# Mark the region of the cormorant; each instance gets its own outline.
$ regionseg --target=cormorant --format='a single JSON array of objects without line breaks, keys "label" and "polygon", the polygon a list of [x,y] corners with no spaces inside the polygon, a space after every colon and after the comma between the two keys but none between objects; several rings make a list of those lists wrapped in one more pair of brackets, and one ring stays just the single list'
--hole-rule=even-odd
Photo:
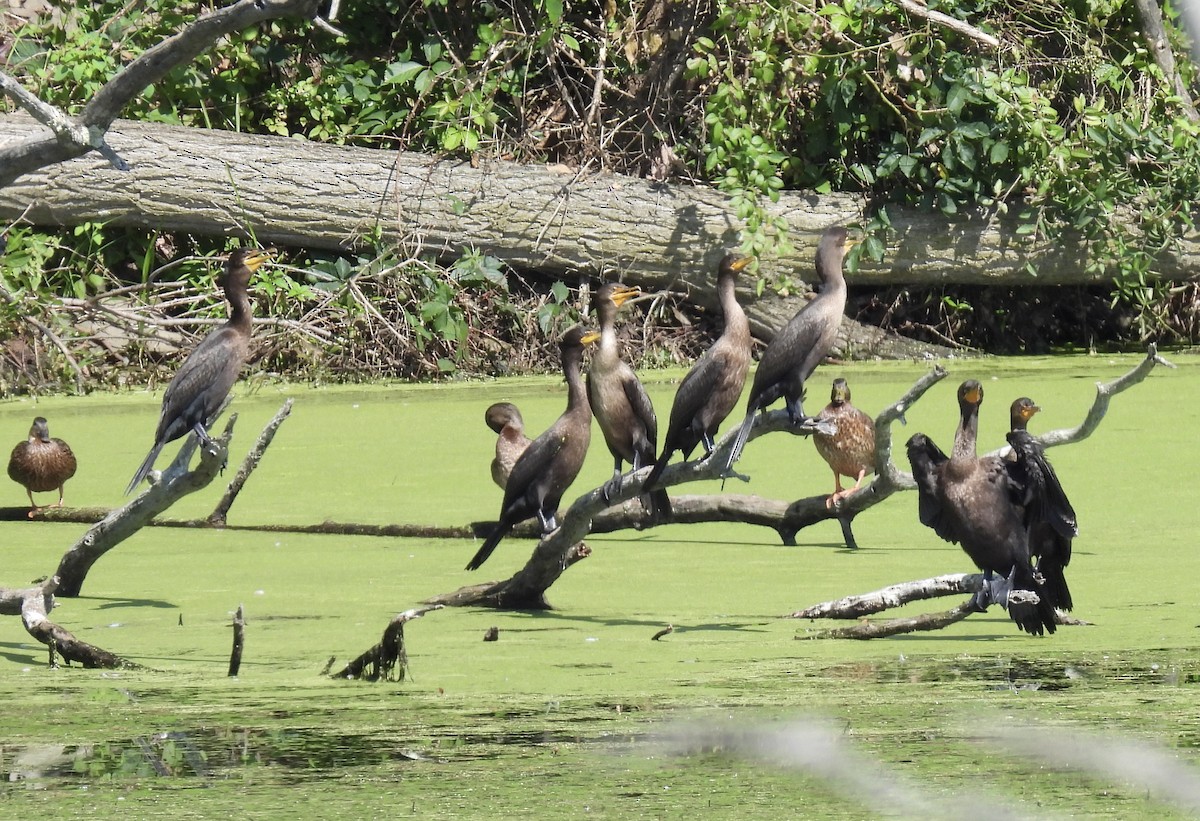
[{"label": "cormorant", "polygon": [[703,445],[706,459],[713,452],[718,428],[735,406],[743,389],[751,357],[751,338],[748,321],[735,295],[735,284],[739,273],[753,261],[753,257],[730,252],[722,258],[718,269],[717,288],[724,319],[723,333],[712,346],[703,353],[684,378],[677,389],[670,414],[669,426],[660,455],[644,486],[652,489],[676,450],[687,460],[698,443]]},{"label": "cormorant", "polygon": [[224,293],[232,308],[228,322],[205,337],[185,360],[165,391],[153,446],[126,489],[127,495],[149,474],[160,451],[168,443],[193,431],[204,445],[211,441],[205,427],[220,408],[232,387],[248,355],[251,330],[251,305],[247,291],[250,277],[270,255],[268,251],[240,248],[231,252],[225,264],[223,282]]},{"label": "cormorant", "polygon": [[798,426],[805,418],[802,406],[807,379],[828,354],[836,340],[846,301],[846,286],[842,271],[845,252],[854,244],[843,226],[833,226],[825,230],[818,247],[816,257],[816,270],[822,282],[821,292],[809,302],[779,331],[766,348],[756,370],[747,405],[747,412],[725,467],[725,474],[731,474],[732,466],[739,458],[748,439],[757,412],[766,409],[780,398],[784,398],[792,424]]},{"label": "cormorant", "polygon": [[[874,420],[851,403],[851,394],[846,380],[839,377],[833,381],[830,402],[816,418],[818,422],[831,423],[835,432],[827,433],[820,429],[828,426],[821,425],[813,434],[813,442],[818,452],[831,468],[835,478],[835,492],[827,499],[826,506],[830,507],[859,489],[865,476],[874,471],[875,448]],[[856,485],[848,490],[843,489],[840,479],[842,475],[855,479]]]},{"label": "cormorant", "polygon": [[[614,461],[613,477],[600,488],[606,502],[622,488],[622,462],[629,462],[634,472],[655,462],[657,443],[657,419],[649,397],[630,366],[621,359],[615,324],[617,310],[627,299],[640,293],[639,289],[608,282],[597,291],[595,300],[600,330],[584,338],[585,344],[600,340],[591,357],[587,378],[588,399]],[[648,513],[656,519],[670,514],[670,502],[665,490],[642,493],[641,501]]]},{"label": "cormorant", "polygon": [[1028,421],[1042,409],[1026,396],[1013,401],[1010,410],[1010,431],[1006,437],[1012,449],[1007,458],[1016,464],[1021,485],[1025,488],[1022,503],[1026,505],[1026,519],[1031,553],[1038,558],[1037,568],[1050,592],[1056,607],[1069,611],[1074,607],[1063,569],[1070,563],[1073,539],[1077,534],[1077,521],[1075,512],[1053,468],[1045,457],[1044,449],[1027,430]]},{"label": "cormorant", "polygon": [[12,451],[8,466],[8,475],[12,480],[25,487],[32,507],[28,515],[31,519],[40,508],[33,500],[32,492],[45,492],[57,489],[59,493],[57,507],[63,507],[64,485],[77,471],[77,460],[69,445],[60,438],[50,438],[47,420],[40,416],[35,418],[29,432],[27,440],[18,443]]},{"label": "cormorant", "polygon": [[585,330],[576,325],[565,333],[560,342],[561,361],[568,388],[568,400],[566,410],[548,429],[533,440],[514,465],[506,485],[498,524],[465,568],[472,571],[482,565],[515,524],[537,514],[544,535],[556,529],[555,514],[563,494],[575,479],[584,461],[590,441],[591,416],[586,389],[581,374]]},{"label": "cormorant", "polygon": [[489,406],[485,414],[486,425],[498,435],[495,447],[495,456],[491,463],[491,475],[494,481],[500,488],[504,489],[516,461],[529,445],[530,441],[524,432],[524,422],[519,410],[513,403],[500,402]]},{"label": "cormorant", "polygon": [[[907,443],[908,458],[917,484],[920,520],[945,540],[958,543],[984,574],[984,588],[972,598],[975,606],[982,611],[993,601],[1007,607],[1012,620],[1032,635],[1056,630],[1056,607],[1061,606],[1055,586],[1045,584],[1043,575],[1034,568],[1029,531],[1044,520],[1039,492],[1020,464],[995,456],[976,456],[978,412],[984,394],[981,383],[968,379],[958,389],[960,420],[950,458],[923,434],[915,434]],[[1037,594],[1038,604],[1010,599],[1010,593],[1028,591]]]}]

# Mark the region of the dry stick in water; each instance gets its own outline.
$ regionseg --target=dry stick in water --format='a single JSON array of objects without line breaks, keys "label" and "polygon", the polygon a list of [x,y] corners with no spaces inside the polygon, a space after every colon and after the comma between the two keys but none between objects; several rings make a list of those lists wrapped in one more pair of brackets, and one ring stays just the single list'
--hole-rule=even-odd
[{"label": "dry stick in water", "polygon": [[240,604],[234,615],[232,624],[233,630],[233,642],[228,673],[229,678],[238,676],[244,648],[244,634],[245,622],[243,605]]}]

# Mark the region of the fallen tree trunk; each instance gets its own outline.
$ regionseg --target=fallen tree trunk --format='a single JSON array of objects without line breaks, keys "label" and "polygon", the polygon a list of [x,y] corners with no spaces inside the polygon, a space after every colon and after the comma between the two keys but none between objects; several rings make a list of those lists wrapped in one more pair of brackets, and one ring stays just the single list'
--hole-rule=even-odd
[{"label": "fallen tree trunk", "polygon": [[[484,250],[513,266],[560,276],[620,277],[652,287],[696,290],[695,301],[716,307],[710,279],[724,250],[737,244],[741,224],[726,195],[705,186],[657,182],[607,173],[588,174],[561,166],[532,166],[497,160],[442,160],[422,154],[319,144],[288,139],[117,120],[106,136],[132,170],[116,171],[103,157],[87,155],[27,175],[0,191],[0,218],[64,226],[101,219],[112,225],[244,236],[251,230],[261,240],[306,247],[349,250],[375,232],[418,253],[457,258],[466,247]],[[1019,285],[1107,283],[1114,272],[1087,271],[1088,249],[1081,241],[1042,241],[1016,232],[1019,218],[988,215],[956,218],[908,209],[888,209],[894,233],[883,264],[865,260],[849,282],[857,285],[961,283]],[[787,220],[792,247],[762,261],[764,273],[812,279],[814,252],[822,230],[832,223],[857,221],[868,209],[867,199],[858,195],[785,192],[767,210]],[[1180,252],[1160,259],[1156,267],[1171,278],[1200,276],[1200,235],[1183,239]],[[25,115],[0,116],[0,146],[30,138],[43,128]]]}]

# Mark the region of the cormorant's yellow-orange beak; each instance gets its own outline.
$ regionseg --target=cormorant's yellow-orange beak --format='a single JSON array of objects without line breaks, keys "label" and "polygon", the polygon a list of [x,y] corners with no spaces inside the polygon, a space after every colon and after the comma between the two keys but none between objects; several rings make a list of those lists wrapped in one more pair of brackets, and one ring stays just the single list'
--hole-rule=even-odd
[{"label": "cormorant's yellow-orange beak", "polygon": [[618,286],[612,293],[612,300],[617,307],[620,307],[624,302],[633,297],[640,295],[640,288],[631,286]]},{"label": "cormorant's yellow-orange beak", "polygon": [[1040,406],[1031,403],[1021,407],[1020,414],[1023,420],[1027,421],[1032,418],[1035,414],[1041,410]]},{"label": "cormorant's yellow-orange beak", "polygon": [[272,250],[264,250],[260,249],[253,252],[245,258],[245,266],[253,273],[265,262],[273,258],[274,254]]},{"label": "cormorant's yellow-orange beak", "polygon": [[739,273],[751,264],[754,260],[754,256],[741,256],[730,264],[730,268],[734,271]]},{"label": "cormorant's yellow-orange beak", "polygon": [[964,392],[964,400],[971,404],[978,404],[981,402],[983,393],[981,385],[973,385]]},{"label": "cormorant's yellow-orange beak", "polygon": [[585,333],[581,339],[581,343],[586,346],[595,343],[600,339],[601,335],[599,331],[592,330]]}]

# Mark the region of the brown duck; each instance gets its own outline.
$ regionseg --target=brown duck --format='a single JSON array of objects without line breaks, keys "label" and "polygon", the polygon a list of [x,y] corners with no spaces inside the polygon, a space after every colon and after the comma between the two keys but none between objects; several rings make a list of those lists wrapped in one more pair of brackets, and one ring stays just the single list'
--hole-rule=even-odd
[{"label": "brown duck", "polygon": [[504,489],[516,461],[529,445],[530,441],[524,432],[524,422],[519,410],[513,403],[500,402],[489,406],[485,413],[485,422],[498,436],[495,446],[495,455],[490,467],[493,480],[500,488]]},{"label": "brown duck", "polygon": [[33,492],[47,492],[57,489],[59,496],[55,507],[63,507],[64,483],[73,476],[77,469],[77,460],[69,445],[60,438],[50,438],[47,420],[39,416],[34,419],[27,439],[15,446],[11,454],[8,466],[8,476],[26,489],[32,507],[28,514],[31,519],[40,508],[33,500]]},{"label": "brown duck", "polygon": [[561,361],[568,388],[567,407],[551,427],[534,439],[514,464],[506,485],[498,524],[465,568],[472,571],[482,565],[515,524],[534,515],[538,517],[544,535],[557,528],[555,516],[562,496],[575,479],[583,464],[590,442],[591,417],[586,390],[581,374],[584,345],[584,330],[577,325],[566,332],[560,343]]},{"label": "brown duck", "polygon": [[[851,403],[851,393],[846,380],[839,377],[833,381],[830,402],[816,418],[820,424],[813,436],[813,442],[818,452],[834,472],[835,491],[826,501],[826,506],[830,507],[859,489],[865,477],[874,471],[875,447],[874,420]],[[856,480],[853,488],[843,489],[841,482],[842,475]],[[831,426],[834,432],[826,432]]]},{"label": "brown duck", "polygon": [[211,441],[206,427],[221,407],[235,382],[248,355],[251,332],[251,305],[248,293],[249,280],[258,267],[271,256],[267,251],[240,248],[230,253],[224,268],[223,289],[232,310],[228,322],[205,337],[185,360],[165,391],[153,446],[127,487],[127,495],[149,474],[160,451],[168,443],[194,431],[203,445]]},{"label": "brown duck", "polygon": [[704,352],[680,383],[673,402],[668,429],[661,453],[644,486],[653,489],[674,452],[681,451],[686,461],[698,444],[703,445],[706,459],[714,451],[716,431],[733,409],[741,395],[749,368],[752,342],[747,318],[736,297],[735,288],[738,275],[753,261],[753,257],[732,253],[723,256],[718,268],[717,289],[724,320],[723,332],[714,344]]},{"label": "brown duck", "polygon": [[[657,422],[655,411],[645,389],[630,366],[622,360],[615,325],[618,309],[629,298],[640,293],[638,289],[608,282],[596,292],[596,305],[600,330],[583,338],[586,344],[599,341],[592,355],[587,376],[587,387],[589,402],[614,461],[613,477],[600,488],[606,502],[621,489],[622,482],[622,464],[628,462],[635,471],[656,462]],[[641,494],[642,505],[652,517],[659,518],[670,514],[670,500],[662,489]]]},{"label": "brown duck", "polygon": [[805,420],[802,404],[805,392],[805,383],[833,347],[845,308],[847,291],[842,269],[845,253],[854,243],[843,226],[833,226],[825,231],[818,246],[816,257],[816,270],[822,284],[821,292],[809,302],[779,331],[766,348],[756,370],[747,404],[747,411],[725,468],[725,474],[732,475],[732,465],[738,460],[747,441],[757,413],[765,410],[780,398],[784,398],[792,425],[798,425]]},{"label": "brown duck", "polygon": [[[907,453],[918,488],[919,519],[947,541],[959,543],[975,564],[984,572],[984,588],[972,598],[975,606],[982,611],[992,602],[1007,606],[1010,617],[1026,632],[1039,635],[1056,631],[1056,608],[1066,604],[1058,598],[1057,585],[1046,585],[1044,575],[1034,567],[1030,531],[1044,522],[1055,528],[1064,526],[1047,514],[1049,497],[1044,486],[1028,474],[1032,463],[1019,454],[1017,462],[994,456],[976,456],[979,405],[984,397],[981,383],[969,379],[958,388],[960,420],[950,458],[923,434],[916,434],[907,442]],[[1028,591],[1038,595],[1038,603],[1010,601],[1009,594],[1014,591]],[[1027,450],[1018,438],[1021,452]]]}]

